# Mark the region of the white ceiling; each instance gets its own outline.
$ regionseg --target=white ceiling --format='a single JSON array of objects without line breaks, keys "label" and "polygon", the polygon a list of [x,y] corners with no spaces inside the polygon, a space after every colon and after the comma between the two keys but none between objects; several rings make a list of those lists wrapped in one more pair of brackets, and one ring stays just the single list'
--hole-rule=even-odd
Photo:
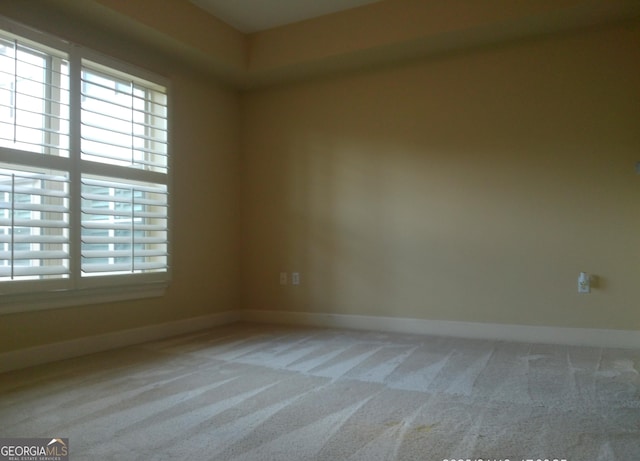
[{"label": "white ceiling", "polygon": [[189,0],[194,4],[215,16],[219,19],[240,31],[246,33],[256,32],[352,8],[375,2],[381,0]]}]

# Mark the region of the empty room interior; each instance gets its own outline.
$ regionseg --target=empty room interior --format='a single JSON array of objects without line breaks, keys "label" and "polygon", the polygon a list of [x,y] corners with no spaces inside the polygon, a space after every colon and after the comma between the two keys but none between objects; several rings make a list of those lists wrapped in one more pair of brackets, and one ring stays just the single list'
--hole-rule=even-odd
[{"label": "empty room interior", "polygon": [[[334,0],[330,1],[112,0],[1,0],[0,11],[0,441],[3,450],[23,438],[57,440],[63,459],[359,460],[515,460],[626,461],[640,457],[640,4],[637,0]],[[128,115],[112,115],[100,108],[112,103]],[[131,143],[120,157],[120,137]]]}]

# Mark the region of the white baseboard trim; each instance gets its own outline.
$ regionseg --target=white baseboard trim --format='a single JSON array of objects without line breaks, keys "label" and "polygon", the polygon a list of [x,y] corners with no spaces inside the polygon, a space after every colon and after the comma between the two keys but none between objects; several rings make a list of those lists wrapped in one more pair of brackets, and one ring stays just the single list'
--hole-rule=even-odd
[{"label": "white baseboard trim", "polygon": [[158,324],[76,339],[8,352],[0,354],[0,373],[56,361],[156,340],[222,325],[234,323],[241,320],[240,312],[236,310]]},{"label": "white baseboard trim", "polygon": [[412,334],[420,334],[509,341],[598,347],[640,349],[640,330],[616,330],[504,324],[480,323],[389,317],[316,313],[252,310],[243,310],[241,316],[242,321],[250,322],[304,325],[311,326],[383,331]]},{"label": "white baseboard trim", "polygon": [[242,321],[261,323],[298,325],[418,334],[537,343],[600,347],[640,349],[640,331],[536,326],[480,323],[404,318],[354,315],[256,310],[235,310],[159,324],[152,325],[23,349],[0,354],[0,373],[56,361],[128,346]]}]

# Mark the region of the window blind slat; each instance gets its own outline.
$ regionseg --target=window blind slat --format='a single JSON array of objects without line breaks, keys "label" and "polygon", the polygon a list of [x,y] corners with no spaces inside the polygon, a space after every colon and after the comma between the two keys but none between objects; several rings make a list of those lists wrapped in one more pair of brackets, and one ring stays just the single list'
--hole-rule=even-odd
[{"label": "window blind slat", "polygon": [[106,272],[113,273],[117,272],[124,273],[138,271],[161,270],[166,269],[166,263],[159,262],[157,263],[147,263],[136,262],[132,264],[128,263],[100,264],[95,264],[82,267],[82,272],[93,273],[98,272],[102,273]]},{"label": "window blind slat", "polygon": [[[101,229],[118,230],[141,230],[142,225],[133,225],[130,223],[125,222],[125,223],[108,222],[96,221],[83,221],[81,226],[85,229],[92,229],[97,230]],[[162,230],[164,227],[158,226],[151,230]]]},{"label": "window blind slat", "polygon": [[[82,208],[82,212],[86,215],[103,216],[121,216],[126,215],[126,212],[121,211],[117,210],[107,210],[86,208]],[[163,219],[166,220],[167,216],[166,211],[162,212],[144,212],[140,211],[136,213],[136,217],[141,218]]]},{"label": "window blind slat", "polygon": [[[102,237],[88,236],[84,235],[86,236],[82,236],[82,242],[88,244],[127,244],[131,242],[131,237]],[[139,237],[135,239],[135,243],[140,244],[155,245],[168,243],[166,237]]]},{"label": "window blind slat", "polygon": [[[90,201],[101,202],[103,206],[108,206],[108,204],[122,203],[126,204],[131,203],[131,198],[126,196],[120,197],[114,197],[108,196],[101,194],[83,194],[82,197],[84,201]],[[87,212],[91,212],[89,211],[93,208],[86,208]]]},{"label": "window blind slat", "polygon": [[[81,197],[85,200],[88,201],[115,203],[127,204],[132,202],[131,197],[124,196],[122,197],[109,197],[99,194],[88,194]],[[134,199],[135,203],[139,205],[146,205],[156,207],[167,207],[166,194],[156,194],[163,195],[162,199],[154,199],[138,198]],[[87,213],[90,213],[92,208],[86,208]]]},{"label": "window blind slat", "polygon": [[124,183],[120,181],[112,179],[97,179],[94,177],[83,177],[81,181],[83,185],[89,186],[112,187],[123,189],[133,189],[144,192],[161,193],[166,193],[166,185],[162,184],[138,183]]},{"label": "window blind slat", "polygon": [[69,240],[67,236],[61,235],[13,235],[13,239],[11,235],[4,235],[0,234],[0,243],[11,243],[12,241],[15,243],[48,244],[68,244]]},{"label": "window blind slat", "polygon": [[0,202],[0,209],[14,209],[18,211],[38,211],[58,213],[64,213],[68,212],[68,208],[64,206],[48,205],[44,205],[28,203],[15,203],[12,207],[12,204],[8,202]]},{"label": "window blind slat", "polygon": [[[119,250],[115,251],[85,251],[83,257],[88,258],[92,258],[127,257],[131,256],[131,250]],[[153,257],[167,256],[168,253],[166,251],[158,250],[140,250],[135,256],[155,256]]]},{"label": "window blind slat", "polygon": [[25,219],[5,218],[0,218],[0,226],[10,226],[26,228],[40,228],[44,229],[49,228],[68,228],[68,223],[64,221],[54,220]]},{"label": "window blind slat", "polygon": [[17,186],[12,190],[11,185],[4,184],[0,181],[0,192],[4,192],[25,195],[37,196],[41,197],[62,198],[68,198],[68,194],[64,191],[59,191],[47,189],[47,190],[40,189],[33,187],[29,187]]},{"label": "window blind slat", "polygon": [[39,266],[14,266],[12,275],[11,268],[4,266],[0,266],[0,277],[8,277],[13,275],[13,277],[40,276],[63,275],[69,275],[69,268],[62,266]]},{"label": "window blind slat", "polygon": [[36,259],[40,260],[59,259],[66,259],[69,257],[69,253],[65,251],[39,251],[37,254],[38,258],[34,258],[33,252],[29,251],[16,251],[12,253],[8,251],[0,251],[0,259],[9,259],[12,257],[17,260],[31,260]]}]

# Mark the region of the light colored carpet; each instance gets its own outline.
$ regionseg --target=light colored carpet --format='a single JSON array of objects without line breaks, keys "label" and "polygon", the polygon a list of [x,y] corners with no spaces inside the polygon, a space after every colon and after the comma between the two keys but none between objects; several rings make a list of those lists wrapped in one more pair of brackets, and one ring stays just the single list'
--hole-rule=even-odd
[{"label": "light colored carpet", "polygon": [[203,332],[0,375],[0,437],[69,437],[71,460],[332,460],[387,460],[502,459],[557,458],[572,461],[627,461],[640,459],[640,351],[527,344],[352,331],[246,325],[233,325]]}]

